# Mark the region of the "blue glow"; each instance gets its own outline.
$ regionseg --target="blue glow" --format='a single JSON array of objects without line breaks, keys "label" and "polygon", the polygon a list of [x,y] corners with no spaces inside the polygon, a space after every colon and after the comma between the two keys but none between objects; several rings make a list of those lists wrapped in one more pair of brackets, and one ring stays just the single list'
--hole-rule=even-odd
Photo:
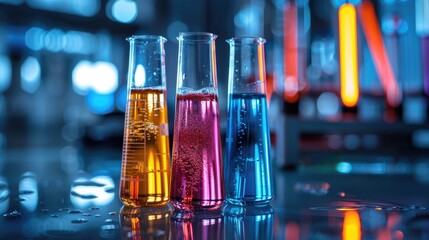
[{"label": "blue glow", "polygon": [[106,114],[112,111],[113,111],[115,104],[115,96],[113,93],[107,94],[100,94],[93,91],[90,91],[86,97],[86,104],[89,109],[93,112],[99,114]]},{"label": "blue glow", "polygon": [[339,106],[340,106],[338,98],[335,94],[328,92],[324,92],[318,97],[317,102],[317,109],[319,113],[322,117],[331,117],[336,115],[339,111]]},{"label": "blue glow", "polygon": [[59,52],[63,47],[63,38],[64,34],[61,30],[57,29],[53,29],[46,33],[44,40],[45,38],[45,48],[50,51],[55,52]]},{"label": "blue glow", "polygon": [[25,43],[27,47],[33,50],[38,51],[44,48],[44,42],[45,30],[42,29],[37,27],[31,27],[25,34]]},{"label": "blue glow", "polygon": [[419,148],[429,148],[429,130],[423,129],[419,130],[418,130],[413,133],[412,137],[414,145]]},{"label": "blue glow", "polygon": [[426,108],[426,100],[427,99],[414,97],[404,98],[403,109],[403,118],[404,122],[414,124],[418,124],[423,123],[425,122],[427,118],[426,113],[427,115]]},{"label": "blue glow", "polygon": [[65,32],[63,30],[54,28],[50,30],[45,30],[41,28],[37,27],[32,27],[26,31],[25,36],[25,43],[27,47],[35,51],[39,51],[45,49],[52,52],[58,52],[63,51],[67,53],[88,54],[94,53],[99,40],[94,34],[86,32],[78,31],[73,30]]},{"label": "blue glow", "polygon": [[416,0],[415,5],[416,26],[416,33],[421,36],[425,36],[429,35],[429,0]]},{"label": "blue glow", "polygon": [[127,86],[122,86],[117,92],[116,101],[116,105],[119,110],[123,112],[125,112],[126,108],[127,94]]},{"label": "blue glow", "polygon": [[12,73],[12,68],[10,59],[6,56],[0,55],[0,93],[8,89],[10,85],[11,81]]},{"label": "blue glow", "polygon": [[137,5],[134,1],[130,0],[116,0],[112,6],[112,12],[113,18],[117,21],[124,23],[130,23],[134,21],[137,17]]},{"label": "blue glow", "polygon": [[348,0],[331,0],[333,6],[337,8],[338,8],[342,5],[348,2],[346,1]]},{"label": "blue glow", "polygon": [[72,14],[86,16],[93,16],[99,11],[100,7],[100,0],[92,0],[90,1],[86,0],[27,0],[27,2],[30,7],[52,11]]},{"label": "blue glow", "polygon": [[336,170],[341,173],[347,174],[351,172],[352,170],[352,165],[350,163],[346,162],[341,162],[337,164]]},{"label": "blue glow", "polygon": [[40,84],[40,82],[41,68],[38,60],[34,57],[28,57],[23,63],[21,67],[21,86],[23,90],[30,93],[34,93],[38,88]]}]

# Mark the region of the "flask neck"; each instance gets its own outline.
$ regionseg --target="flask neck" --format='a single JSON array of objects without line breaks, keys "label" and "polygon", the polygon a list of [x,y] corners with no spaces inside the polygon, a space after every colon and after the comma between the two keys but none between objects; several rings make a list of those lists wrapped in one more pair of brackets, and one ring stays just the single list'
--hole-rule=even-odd
[{"label": "flask neck", "polygon": [[229,67],[229,93],[259,93],[264,94],[266,90],[265,83],[266,79],[264,46],[265,40],[261,38],[245,37],[235,38],[227,40],[230,46]]},{"label": "flask neck", "polygon": [[167,40],[161,36],[147,35],[139,35],[137,36],[133,36],[127,39],[130,43],[128,78],[128,88],[165,88],[165,55],[164,44]]},{"label": "flask neck", "polygon": [[177,77],[177,89],[180,90],[187,89],[191,91],[196,91],[208,88],[217,89],[216,55],[215,44],[215,40],[217,36],[211,33],[181,33],[178,38],[179,42],[178,68]]}]

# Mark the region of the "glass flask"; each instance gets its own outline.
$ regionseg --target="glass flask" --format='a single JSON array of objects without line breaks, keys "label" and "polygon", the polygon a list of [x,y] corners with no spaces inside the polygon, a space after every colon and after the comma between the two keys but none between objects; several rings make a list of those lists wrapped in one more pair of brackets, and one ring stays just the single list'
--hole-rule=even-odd
[{"label": "glass flask", "polygon": [[150,208],[137,208],[123,207],[120,211],[120,215],[119,217],[121,229],[122,230],[121,235],[122,239],[131,239],[135,240],[150,239],[169,239],[170,229],[170,213],[169,209],[167,205],[163,206]]},{"label": "glass flask", "polygon": [[184,211],[201,210],[218,210],[224,201],[224,188],[219,116],[216,67],[215,40],[217,36],[211,33],[189,32],[191,33],[181,33],[178,38],[179,44],[176,103],[172,158],[172,173],[170,202],[176,210]]},{"label": "glass flask", "polygon": [[228,85],[228,106],[227,110],[228,120],[226,142],[225,183],[227,202],[238,205],[263,205],[269,203],[273,197],[273,183],[272,168],[270,154],[270,131],[268,123],[268,114],[266,98],[265,67],[264,44],[265,40],[261,38],[243,37],[241,38],[234,38],[227,40],[230,46],[229,76]]},{"label": "glass flask", "polygon": [[124,205],[131,207],[160,206],[167,203],[169,198],[169,183],[170,169],[168,123],[165,74],[165,55],[164,44],[166,39],[160,36],[140,35],[142,36],[133,36],[127,39],[130,43],[130,49],[125,120],[123,145],[122,166],[120,189],[120,197]]}]

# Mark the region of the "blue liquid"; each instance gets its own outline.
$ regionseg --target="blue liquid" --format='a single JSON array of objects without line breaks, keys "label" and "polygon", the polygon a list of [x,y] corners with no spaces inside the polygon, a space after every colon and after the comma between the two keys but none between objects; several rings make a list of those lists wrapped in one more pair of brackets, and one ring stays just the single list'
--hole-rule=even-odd
[{"label": "blue liquid", "polygon": [[273,189],[272,170],[270,156],[270,145],[269,126],[267,120],[267,106],[265,94],[230,94],[228,104],[228,121],[226,145],[227,149],[225,167],[225,182],[228,202],[237,205],[259,205],[268,204],[273,197]]}]

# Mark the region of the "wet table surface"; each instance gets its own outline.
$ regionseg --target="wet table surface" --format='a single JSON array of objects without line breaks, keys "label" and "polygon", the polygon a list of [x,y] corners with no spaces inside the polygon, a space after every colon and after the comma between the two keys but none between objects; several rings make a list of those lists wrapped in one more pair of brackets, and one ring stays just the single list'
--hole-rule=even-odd
[{"label": "wet table surface", "polygon": [[263,239],[429,239],[429,166],[425,161],[417,163],[376,163],[367,161],[363,163],[349,162],[332,163],[339,160],[333,158],[331,163],[300,168],[290,171],[275,169],[275,198],[270,207],[253,209],[246,209],[234,213],[196,213],[188,220],[174,218],[168,208],[124,209],[118,197],[118,187],[120,171],[120,152],[98,151],[84,151],[70,147],[48,149],[44,148],[4,150],[0,152],[0,239]]}]

